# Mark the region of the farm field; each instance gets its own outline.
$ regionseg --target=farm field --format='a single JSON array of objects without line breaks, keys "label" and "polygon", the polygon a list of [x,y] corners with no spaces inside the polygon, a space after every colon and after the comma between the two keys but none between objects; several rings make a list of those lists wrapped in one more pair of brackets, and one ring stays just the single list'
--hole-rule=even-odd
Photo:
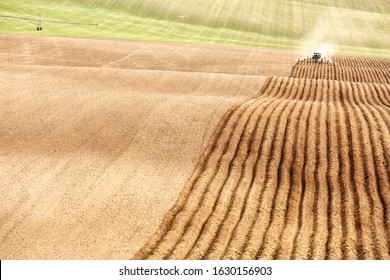
[{"label": "farm field", "polygon": [[[40,0],[32,2],[3,0],[0,4],[0,199],[0,259],[351,259],[390,259],[390,6],[388,0],[317,0],[233,1],[93,0]],[[318,51],[334,64],[300,62],[301,58]],[[43,31],[37,31],[37,19],[44,14]],[[16,19],[12,16],[35,19]]]},{"label": "farm field", "polygon": [[[271,1],[261,0],[217,0],[211,2],[207,0],[176,0],[168,2],[164,0],[139,0],[127,1],[87,0],[83,1],[71,0],[40,0],[27,2],[23,0],[2,0],[0,4],[0,33],[19,34],[38,34],[42,35],[99,38],[117,38],[138,40],[168,41],[228,45],[234,45],[275,49],[311,51],[320,44],[330,45],[335,53],[344,55],[390,57],[388,45],[390,38],[390,8],[387,0],[366,1],[362,0],[311,0],[275,0]],[[3,15],[24,17],[38,19],[43,13],[46,20],[98,24],[97,26],[92,26],[57,24],[48,22],[43,24],[43,31],[36,32],[36,21],[29,21],[5,19]]]},{"label": "farm field", "polygon": [[291,74],[292,77],[300,78],[319,79],[341,80],[357,82],[384,83],[390,84],[390,60],[386,59],[362,58],[355,58],[341,57],[335,56],[333,64],[328,64],[322,63],[318,64],[298,62],[293,68]]},{"label": "farm field", "polygon": [[390,84],[354,83],[345,81],[300,79],[284,77],[270,77],[260,94],[230,108],[225,114],[210,140],[191,178],[187,183],[175,205],[166,215],[160,228],[144,247],[135,255],[134,259],[389,259],[390,235]]},{"label": "farm field", "polygon": [[[129,259],[157,229],[165,214],[173,205],[183,186],[190,176],[209,138],[225,111],[236,103],[258,94],[267,76],[279,73],[289,74],[296,54],[263,50],[193,45],[26,36],[0,35],[0,166],[0,259]],[[281,62],[278,57],[290,57],[289,63]]]}]

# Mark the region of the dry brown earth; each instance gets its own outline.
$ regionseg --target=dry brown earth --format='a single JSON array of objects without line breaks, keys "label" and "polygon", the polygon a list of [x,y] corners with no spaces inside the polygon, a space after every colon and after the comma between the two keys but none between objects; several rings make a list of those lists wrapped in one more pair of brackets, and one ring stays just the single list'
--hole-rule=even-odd
[{"label": "dry brown earth", "polygon": [[174,206],[165,217],[161,227],[143,248],[135,255],[134,259],[390,259],[390,85],[357,83],[338,81],[273,77],[268,80],[259,95],[232,107],[225,114],[214,133],[196,169]]},{"label": "dry brown earth", "polygon": [[[388,60],[336,57],[335,67],[295,65],[297,54],[290,52],[275,52],[255,49],[182,44],[0,35],[0,197],[3,202],[0,207],[0,258],[102,259],[134,258],[141,259],[390,259],[390,93]],[[300,78],[281,77],[291,74]]]},{"label": "dry brown earth", "polygon": [[0,200],[0,259],[129,259],[158,228],[166,212],[171,208],[194,169],[197,161],[221,117],[231,106],[259,93],[267,75],[288,75],[296,58],[295,54],[252,49],[179,44],[0,35]]},{"label": "dry brown earth", "polygon": [[191,72],[237,74],[263,76],[275,75],[288,76],[299,54],[292,52],[287,52],[247,48],[200,45],[179,43],[108,40],[29,36],[0,35],[0,64],[23,65],[70,66],[130,69],[161,70]]}]

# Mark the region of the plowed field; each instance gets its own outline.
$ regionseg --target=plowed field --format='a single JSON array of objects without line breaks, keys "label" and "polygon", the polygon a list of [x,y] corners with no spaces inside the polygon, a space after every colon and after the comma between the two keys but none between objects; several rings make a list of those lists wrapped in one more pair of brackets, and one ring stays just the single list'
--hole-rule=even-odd
[{"label": "plowed field", "polygon": [[294,53],[264,51],[255,49],[179,44],[25,36],[0,35],[0,259],[125,259],[132,256],[158,228],[166,212],[171,208],[192,172],[209,138],[225,111],[235,104],[257,94],[267,78],[260,75],[288,74],[294,62],[293,56],[284,63],[281,58]]},{"label": "plowed field", "polygon": [[298,63],[292,68],[291,77],[299,78],[320,79],[324,79],[348,81],[358,82],[379,83],[390,83],[390,60],[386,59],[344,57],[338,56],[334,58],[334,64],[304,63]]},{"label": "plowed field", "polygon": [[299,55],[293,52],[280,52],[246,48],[165,43],[0,35],[0,254],[0,259],[186,259],[390,259],[390,93],[388,60],[336,57],[334,66],[316,69],[294,64]]},{"label": "plowed field", "polygon": [[390,86],[386,84],[370,84],[339,81],[270,77],[258,95],[231,108],[221,120],[195,170],[176,203],[166,216],[160,228],[145,246],[135,255],[134,259],[389,259],[390,239]]}]

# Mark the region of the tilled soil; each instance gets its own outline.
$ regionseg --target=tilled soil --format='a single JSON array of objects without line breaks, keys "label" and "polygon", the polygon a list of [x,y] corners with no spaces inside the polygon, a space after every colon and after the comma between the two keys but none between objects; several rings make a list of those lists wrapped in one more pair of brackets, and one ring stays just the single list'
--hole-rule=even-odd
[{"label": "tilled soil", "polygon": [[[25,36],[0,35],[0,199],[0,259],[129,259],[158,228],[165,214],[173,205],[185,183],[189,179],[208,140],[223,114],[233,105],[259,93],[267,75],[278,73],[288,74],[294,62],[293,54],[252,49],[181,44]],[[278,57],[292,56],[290,62],[278,62]]]},{"label": "tilled soil", "polygon": [[221,120],[191,178],[185,186],[178,200],[165,217],[160,228],[144,247],[135,255],[134,259],[389,259],[390,237],[390,86],[386,84],[373,84],[326,80],[316,80],[280,77],[273,77],[268,79],[260,94],[230,108]]},{"label": "tilled soil", "polygon": [[390,60],[386,59],[373,58],[351,57],[336,56],[332,64],[320,63],[313,63],[305,62],[297,63],[293,68],[291,72],[291,77],[299,78],[320,79],[325,79],[357,82],[380,83],[390,83]]}]

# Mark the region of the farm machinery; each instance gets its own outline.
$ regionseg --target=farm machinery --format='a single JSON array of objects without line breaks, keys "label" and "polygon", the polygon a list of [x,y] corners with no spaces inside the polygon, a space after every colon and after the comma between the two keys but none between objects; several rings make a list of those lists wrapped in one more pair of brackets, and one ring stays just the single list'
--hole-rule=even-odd
[{"label": "farm machinery", "polygon": [[307,58],[299,59],[298,62],[301,63],[321,63],[332,64],[332,61],[329,60],[319,52],[312,52],[314,53],[310,56],[307,56]]},{"label": "farm machinery", "polygon": [[3,18],[7,20],[9,19],[12,20],[20,20],[25,21],[31,24],[36,24],[36,30],[38,31],[42,31],[43,29],[42,27],[43,23],[65,24],[70,25],[76,25],[93,26],[97,26],[97,24],[93,23],[86,23],[78,22],[66,21],[48,20],[44,20],[44,14],[43,14],[38,18],[33,18],[9,15],[6,15],[0,14],[0,18]]}]

